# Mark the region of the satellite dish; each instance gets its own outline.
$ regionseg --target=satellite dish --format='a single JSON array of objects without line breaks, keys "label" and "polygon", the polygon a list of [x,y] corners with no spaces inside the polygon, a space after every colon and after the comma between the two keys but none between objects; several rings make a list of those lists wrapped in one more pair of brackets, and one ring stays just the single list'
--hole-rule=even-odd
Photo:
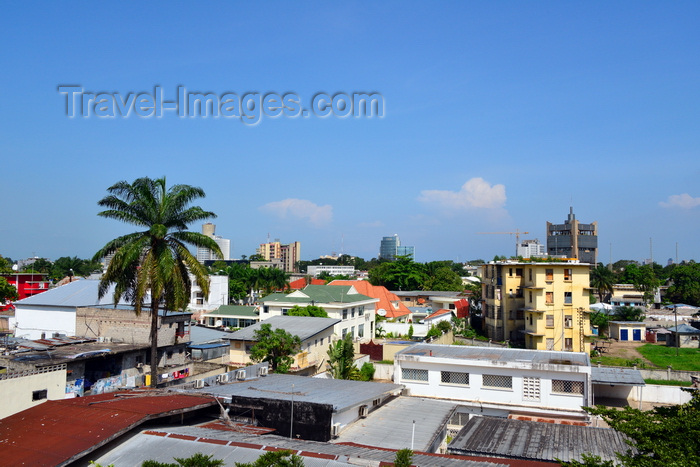
[{"label": "satellite dish", "polygon": [[387,313],[385,309],[381,308],[377,310],[377,315],[384,317]]}]

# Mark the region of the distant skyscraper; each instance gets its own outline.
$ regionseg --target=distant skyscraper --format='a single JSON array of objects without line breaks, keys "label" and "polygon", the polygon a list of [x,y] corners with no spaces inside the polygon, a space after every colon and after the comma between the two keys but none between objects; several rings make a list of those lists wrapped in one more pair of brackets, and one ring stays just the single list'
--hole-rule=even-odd
[{"label": "distant skyscraper", "polygon": [[383,237],[380,244],[379,258],[382,259],[394,260],[396,256],[409,256],[414,259],[415,247],[411,246],[402,246],[397,233],[393,236]]},{"label": "distant skyscraper", "polygon": [[561,256],[578,259],[581,262],[597,264],[597,221],[590,224],[583,224],[576,220],[572,207],[567,219],[564,224],[554,224],[547,222],[547,253],[551,256]]},{"label": "distant skyscraper", "polygon": [[301,260],[300,255],[300,242],[293,242],[289,244],[281,244],[277,238],[274,242],[268,242],[260,245],[256,253],[261,256],[265,261],[282,260],[283,270],[287,272],[297,272],[297,263]]},{"label": "distant skyscraper", "polygon": [[205,223],[202,227],[202,234],[203,234],[213,239],[217,243],[222,253],[222,257],[216,254],[208,248],[198,247],[197,250],[197,259],[201,264],[208,260],[230,260],[230,240],[217,235],[215,235],[215,225],[211,223]]}]

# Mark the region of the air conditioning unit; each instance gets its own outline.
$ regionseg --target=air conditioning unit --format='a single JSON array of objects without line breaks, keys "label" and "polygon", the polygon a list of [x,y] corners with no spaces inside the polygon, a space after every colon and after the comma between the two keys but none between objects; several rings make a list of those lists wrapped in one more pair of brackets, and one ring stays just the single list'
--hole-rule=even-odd
[{"label": "air conditioning unit", "polygon": [[368,414],[368,407],[367,405],[363,405],[359,407],[359,416],[362,418],[366,418]]},{"label": "air conditioning unit", "polygon": [[217,382],[222,383],[226,383],[229,381],[229,377],[228,373],[223,373],[225,374],[218,375],[217,378]]},{"label": "air conditioning unit", "polygon": [[331,434],[334,438],[335,437],[339,436],[340,430],[340,423],[336,423],[331,426]]},{"label": "air conditioning unit", "polygon": [[204,380],[198,379],[200,380],[195,380],[194,385],[195,389],[204,388],[205,382],[204,384]]},{"label": "air conditioning unit", "polygon": [[246,370],[238,370],[236,373],[236,379],[239,380],[245,380],[246,376]]},{"label": "air conditioning unit", "polygon": [[268,375],[269,368],[266,366],[262,367],[259,367],[258,371],[258,375],[260,376],[264,376]]}]

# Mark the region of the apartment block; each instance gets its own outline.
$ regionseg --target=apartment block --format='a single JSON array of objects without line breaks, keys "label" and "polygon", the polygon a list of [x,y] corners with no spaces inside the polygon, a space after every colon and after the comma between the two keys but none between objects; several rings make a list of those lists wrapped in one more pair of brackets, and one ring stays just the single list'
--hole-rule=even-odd
[{"label": "apartment block", "polygon": [[597,264],[598,243],[597,228],[597,222],[586,224],[579,222],[576,218],[573,212],[573,208],[570,208],[570,212],[566,221],[562,224],[553,224],[548,221],[546,225],[547,231],[547,252],[549,256],[570,258],[577,259],[585,263]]},{"label": "apartment block", "polygon": [[298,272],[297,268],[297,264],[301,259],[301,249],[300,242],[296,241],[289,244],[281,244],[279,240],[275,240],[275,241],[262,244],[261,243],[256,252],[266,261],[282,260],[282,269],[286,272]]},{"label": "apartment block", "polygon": [[523,344],[527,349],[585,352],[589,350],[589,339],[592,335],[589,317],[589,277],[590,265],[572,260],[561,262],[534,262],[500,261],[489,263],[483,266],[482,282],[483,312],[484,329],[489,337],[495,340],[506,340]]}]

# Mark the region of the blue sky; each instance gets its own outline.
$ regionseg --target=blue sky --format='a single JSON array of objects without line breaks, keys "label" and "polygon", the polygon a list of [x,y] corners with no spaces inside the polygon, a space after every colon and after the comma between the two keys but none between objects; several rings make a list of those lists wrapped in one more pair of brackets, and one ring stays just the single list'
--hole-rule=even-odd
[{"label": "blue sky", "polygon": [[[399,234],[404,244],[416,246],[416,260],[463,260],[514,254],[514,238],[508,235],[482,235],[477,232],[528,230],[527,238],[545,239],[545,222],[563,223],[571,205],[581,222],[599,221],[600,261],[649,258],[652,238],[654,259],[662,263],[673,257],[699,259],[700,163],[700,5],[696,2],[330,2],[113,3],[3,3],[0,18],[0,146],[4,199],[0,209],[0,254],[17,259],[36,255],[54,259],[63,255],[89,257],[110,239],[132,229],[98,217],[98,201],[113,182],[147,176],[203,187],[208,196],[199,204],[217,213],[217,233],[232,240],[234,256],[249,255],[268,237],[301,242],[303,260],[341,251],[368,259],[377,255],[381,236]],[[257,126],[226,118],[179,118],[173,113],[158,117],[68,118],[59,85],[80,85],[86,92],[149,93],[159,84],[167,98],[174,98],[179,84],[190,90],[215,93],[296,93],[306,105],[316,93],[378,92],[386,104],[383,118],[263,117]]]}]

